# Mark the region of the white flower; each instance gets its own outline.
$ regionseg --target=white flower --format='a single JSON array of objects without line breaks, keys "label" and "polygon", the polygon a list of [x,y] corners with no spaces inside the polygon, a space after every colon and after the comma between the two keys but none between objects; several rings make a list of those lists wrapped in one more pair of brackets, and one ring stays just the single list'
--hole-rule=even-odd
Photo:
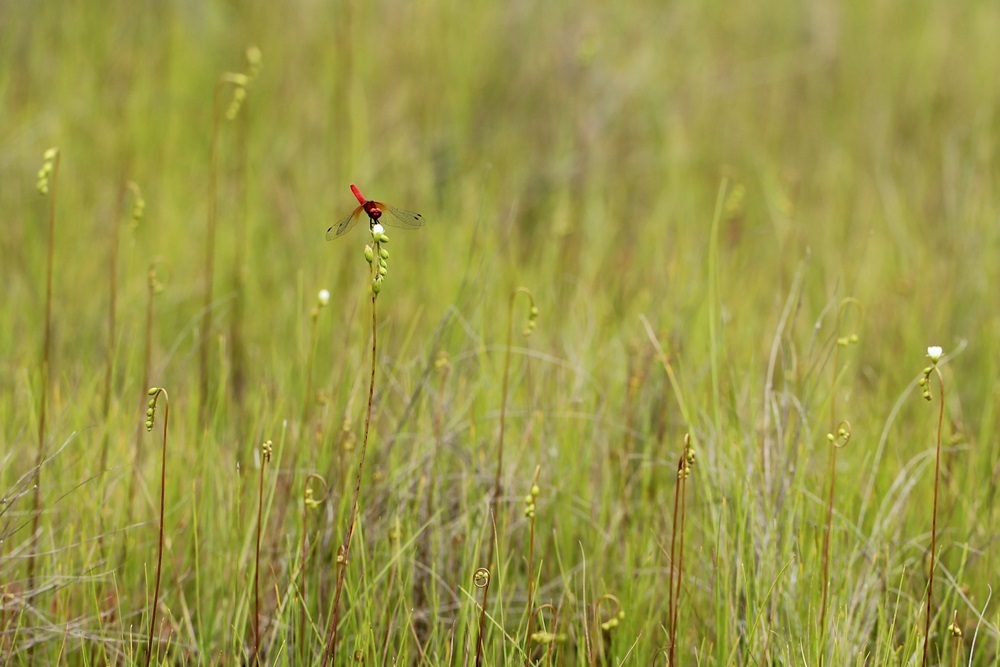
[{"label": "white flower", "polygon": [[328,303],[330,298],[330,294],[328,290],[323,289],[318,292],[318,301],[321,306],[326,306]]},{"label": "white flower", "polygon": [[942,347],[938,346],[931,346],[927,348],[927,355],[931,360],[935,364],[940,360],[943,354]]},{"label": "white flower", "polygon": [[383,227],[380,223],[376,223],[372,226],[371,231],[373,238],[377,239],[385,232]]}]

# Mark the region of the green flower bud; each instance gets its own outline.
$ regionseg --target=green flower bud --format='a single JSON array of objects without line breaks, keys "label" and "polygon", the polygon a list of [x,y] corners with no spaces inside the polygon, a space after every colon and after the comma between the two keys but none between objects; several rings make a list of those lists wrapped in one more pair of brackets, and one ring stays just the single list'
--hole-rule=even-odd
[{"label": "green flower bud", "polygon": [[262,51],[256,46],[251,46],[246,51],[246,58],[249,65],[259,67],[262,59]]}]

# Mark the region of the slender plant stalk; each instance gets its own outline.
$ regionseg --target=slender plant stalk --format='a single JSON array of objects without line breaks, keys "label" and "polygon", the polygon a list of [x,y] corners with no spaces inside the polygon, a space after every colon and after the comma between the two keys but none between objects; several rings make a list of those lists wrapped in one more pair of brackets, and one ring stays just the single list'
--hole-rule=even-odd
[{"label": "slender plant stalk", "polygon": [[[231,387],[232,393],[238,404],[242,406],[246,382],[245,347],[242,334],[245,309],[245,269],[247,212],[247,181],[248,169],[247,162],[248,126],[247,113],[245,109],[238,120],[238,180],[240,191],[238,210],[237,236],[232,278],[234,299],[230,327],[230,345]],[[248,103],[244,100],[243,107]]]},{"label": "slender plant stalk", "polygon": [[[826,626],[825,622],[828,605],[828,584],[829,576],[828,571],[830,542],[832,530],[832,522],[836,474],[835,470],[837,451],[847,445],[851,438],[851,430],[850,423],[845,420],[836,425],[831,433],[827,437],[831,448],[829,473],[830,479],[830,484],[828,493],[826,515],[826,527],[823,545],[823,589],[820,631],[821,647],[826,634]],[[822,652],[820,661],[822,665]]]},{"label": "slender plant stalk", "polygon": [[[518,294],[524,294],[528,297],[531,308],[525,334],[528,335],[533,328],[537,310],[534,305],[533,296],[527,288],[518,287],[511,294],[509,300],[504,370],[502,384],[502,393],[498,442],[497,451],[497,464],[495,478],[491,496],[489,509],[491,520],[496,521],[496,512],[499,499],[502,493],[502,474],[506,411],[507,407],[513,331],[513,311],[516,298]],[[491,540],[488,545],[486,563],[492,563],[495,542]]]},{"label": "slender plant stalk", "polygon": [[[684,447],[677,466],[677,484],[675,488],[675,496],[671,545],[670,578],[668,596],[669,635],[668,664],[672,667],[675,663],[676,638],[680,595],[682,584],[685,516],[686,512],[686,482],[695,459],[694,451],[690,443],[690,434],[685,434]],[[679,551],[674,551],[678,532],[680,536]]]},{"label": "slender plant stalk", "polygon": [[[246,49],[247,71],[243,74],[225,73],[223,80],[235,86],[234,96],[226,113],[227,120],[234,121],[239,114],[237,134],[237,161],[239,194],[236,245],[232,276],[234,299],[231,321],[230,340],[231,391],[241,411],[245,392],[247,371],[246,354],[243,332],[246,296],[246,250],[247,238],[249,111],[243,108],[248,105],[247,88],[256,77],[261,67],[261,52],[255,45]],[[284,519],[284,506],[288,500],[286,496],[281,515]]]},{"label": "slender plant stalk", "polygon": [[820,628],[820,644],[822,648],[826,634],[826,617],[828,596],[829,562],[829,550],[832,522],[834,501],[836,468],[837,446],[832,443],[829,459],[828,475],[830,480],[827,502],[825,527],[822,556],[822,594]]},{"label": "slender plant stalk", "polygon": [[484,590],[480,613],[479,617],[477,639],[476,640],[475,667],[481,667],[483,663],[483,646],[485,629],[486,611],[488,603],[488,593],[491,580],[490,569],[482,567],[476,570],[474,574],[474,580],[475,586]]},{"label": "slender plant stalk", "polygon": [[206,424],[208,401],[210,386],[209,357],[209,343],[212,327],[212,311],[217,215],[218,180],[218,144],[221,92],[227,81],[221,78],[214,87],[211,136],[210,145],[210,168],[204,268],[205,275],[204,296],[201,332],[199,344],[199,422],[202,427]]},{"label": "slender plant stalk", "polygon": [[[312,473],[305,480],[303,495],[303,516],[302,523],[303,529],[301,543],[301,560],[299,580],[299,588],[301,600],[299,642],[299,656],[303,663],[306,661],[305,643],[306,633],[306,621],[308,581],[309,548],[308,535],[308,510],[315,507],[324,502],[328,494],[328,486],[326,480],[316,473]],[[310,484],[311,480],[316,480],[323,486],[323,495],[320,499],[315,498]]]},{"label": "slender plant stalk", "polygon": [[[932,527],[930,551],[930,564],[927,589],[925,632],[923,645],[922,666],[926,666],[929,648],[929,637],[932,614],[932,598],[936,553],[936,532],[941,449],[944,410],[946,397],[943,376],[935,360],[933,364],[933,370],[938,377],[940,393],[940,402],[936,441],[935,471],[932,514]],[[925,386],[929,389],[929,383]]]},{"label": "slender plant stalk", "polygon": [[114,369],[117,296],[117,270],[119,250],[119,222],[121,217],[125,194],[128,186],[126,185],[118,190],[113,218],[110,231],[111,241],[111,254],[109,262],[109,303],[105,379],[103,401],[103,426],[104,430],[98,471],[102,474],[106,468],[110,437],[109,426],[112,389]]},{"label": "slender plant stalk", "polygon": [[526,513],[529,519],[529,544],[527,568],[528,583],[527,600],[527,623],[525,645],[525,667],[530,666],[531,654],[531,641],[534,617],[533,609],[534,601],[534,582],[533,561],[535,530],[536,506],[535,502],[539,493],[538,481],[540,473],[540,466],[536,466],[531,489],[528,496],[531,500],[526,507]]},{"label": "slender plant stalk", "polygon": [[[822,554],[822,592],[820,630],[821,657],[823,654],[822,648],[826,635],[826,618],[829,582],[829,547],[832,528],[832,520],[835,490],[837,447],[831,446],[829,454],[829,463],[828,474],[830,482],[828,495],[824,538]],[[833,355],[833,366],[832,370],[833,378],[830,403],[830,423],[834,425],[836,418],[836,408],[837,380],[839,373],[839,354],[840,348],[839,341],[835,341]],[[838,307],[836,336],[840,336],[840,309]],[[836,432],[831,430],[831,434]]]},{"label": "slender plant stalk", "polygon": [[[105,493],[104,489],[111,430],[110,417],[113,389],[116,352],[116,330],[118,268],[120,251],[120,225],[126,192],[131,190],[136,198],[132,219],[137,222],[145,205],[142,199],[138,186],[132,181],[125,181],[118,190],[113,217],[110,227],[111,245],[109,263],[109,303],[105,379],[103,401],[103,431],[98,470],[101,475],[101,496],[103,500]],[[104,550],[104,511],[99,513],[101,528],[98,542],[102,555]],[[137,437],[141,439],[141,430],[137,428]],[[148,387],[148,377],[141,386]],[[123,540],[123,556],[126,548]],[[131,519],[131,510],[129,509],[129,523]]]},{"label": "slender plant stalk", "polygon": [[394,617],[392,601],[392,591],[395,585],[398,572],[398,564],[401,558],[400,542],[401,534],[401,526],[398,516],[394,520],[394,525],[390,532],[389,538],[393,546],[394,552],[392,556],[388,581],[384,588],[387,598],[384,607],[384,614],[382,622],[383,634],[380,650],[382,655],[381,666],[387,667],[389,660],[389,639]]},{"label": "slender plant stalk", "polygon": [[[597,646],[597,651],[591,654],[591,665],[595,666],[600,658],[603,662],[605,655],[604,641],[600,630],[604,630],[609,632],[618,625],[618,619],[623,610],[620,599],[616,596],[607,592],[594,602],[593,622],[592,632],[594,636],[594,642]],[[607,621],[601,623],[601,607],[604,602],[613,603],[617,609]]]},{"label": "slender plant stalk", "polygon": [[676,542],[681,489],[681,478],[683,463],[683,454],[677,465],[677,485],[676,483],[671,536],[671,544],[669,570],[668,599],[668,630],[669,636],[668,665],[672,667],[675,665],[673,657],[675,638],[674,616],[673,611],[674,607],[673,598],[676,557]]},{"label": "slender plant stalk", "polygon": [[[342,593],[349,557],[350,548],[357,521],[363,468],[369,437],[370,424],[373,407],[374,388],[376,373],[377,347],[377,311],[376,307],[378,291],[372,289],[371,299],[372,313],[372,337],[370,382],[363,439],[357,468],[350,520],[347,533],[337,556],[338,568],[332,614],[325,644],[322,666],[327,667],[331,658],[335,665],[339,625],[339,604]],[[377,240],[374,244],[374,257],[379,257],[380,245]]]},{"label": "slender plant stalk", "polygon": [[51,324],[52,282],[54,258],[54,229],[60,153],[57,149],[50,149],[46,156],[46,165],[43,170],[50,168],[44,190],[49,196],[49,215],[46,272],[46,290],[41,375],[37,454],[35,466],[31,547],[27,568],[27,591],[32,592],[34,587],[38,538],[41,510],[40,504],[41,478],[41,470],[45,457],[46,417],[51,344]]},{"label": "slender plant stalk", "polygon": [[952,667],[957,667],[959,657],[962,633],[962,631],[958,623],[957,614],[957,610],[953,610],[953,620],[948,629],[952,635],[954,640],[953,649]]},{"label": "slender plant stalk", "polygon": [[[825,528],[822,556],[822,594],[820,628],[820,645],[825,644],[829,580],[829,554],[832,524],[836,478],[836,465],[837,451],[846,445],[850,438],[850,425],[846,422],[837,423],[837,388],[840,371],[839,366],[839,349],[851,342],[853,337],[841,338],[842,315],[846,307],[850,305],[858,306],[858,300],[849,297],[838,304],[835,331],[836,339],[834,344],[830,407],[830,416],[831,430],[828,436],[831,447],[829,455],[829,463],[828,474],[830,481],[827,502]],[[841,434],[846,424],[846,439]],[[820,655],[820,664],[823,664],[823,651]]]},{"label": "slender plant stalk", "polygon": [[[547,610],[552,612],[553,616],[552,631],[547,631],[550,636],[545,638],[546,650],[546,663],[552,664],[554,653],[554,648],[558,638],[557,631],[559,618],[557,609],[551,603],[546,603],[537,607],[532,615],[542,616],[542,612]],[[542,628],[545,627],[543,618]]]},{"label": "slender plant stalk", "polygon": [[[442,473],[438,466],[439,454],[443,448],[444,434],[445,392],[446,382],[450,372],[450,364],[447,354],[442,350],[435,361],[435,367],[439,373],[439,381],[437,395],[437,402],[433,418],[434,444],[427,474],[428,483],[423,505],[423,514],[421,522],[426,524],[434,514],[435,500],[435,475],[439,480]],[[421,654],[430,634],[430,626],[426,612],[428,593],[428,576],[424,568],[419,568],[415,571],[413,580],[414,636]],[[430,563],[432,556],[432,532],[425,530],[420,533],[416,554],[417,563]]]},{"label": "slender plant stalk", "polygon": [[[306,362],[306,375],[302,411],[300,419],[300,434],[305,431],[310,414],[310,409],[313,403],[312,393],[313,366],[315,359],[316,348],[318,336],[318,320],[319,312],[325,303],[322,296],[310,314],[311,325],[310,332],[308,358]],[[296,457],[299,451],[296,450]]]},{"label": "slender plant stalk", "polygon": [[686,483],[690,468],[686,468],[682,473],[682,477],[679,482],[681,489],[680,535],[680,542],[678,552],[676,586],[675,592],[673,597],[674,601],[674,606],[672,624],[674,635],[672,645],[672,649],[676,649],[676,640],[681,592],[682,588],[683,566],[685,534],[686,514]]},{"label": "slender plant stalk", "polygon": [[[313,368],[318,337],[318,321],[319,313],[328,302],[330,293],[326,290],[322,290],[319,294],[317,303],[311,311],[310,316],[311,323],[308,355],[305,362],[306,374],[305,390],[303,396],[303,403],[296,443],[293,449],[291,463],[285,467],[290,470],[290,474],[278,477],[274,494],[275,515],[273,523],[278,526],[283,525],[289,508],[293,501],[292,490],[300,456],[302,440],[307,438],[307,426],[311,405]],[[275,536],[275,541],[282,538]]]},{"label": "slender plant stalk", "polygon": [[[249,73],[245,74],[224,73],[216,82],[213,95],[212,126],[210,145],[210,175],[208,212],[205,251],[205,297],[199,351],[200,396],[199,403],[199,420],[202,427],[206,423],[210,382],[209,359],[209,342],[212,326],[212,307],[217,219],[219,172],[218,148],[222,89],[227,86],[234,86],[234,95],[226,112],[226,118],[231,121],[235,119],[246,99],[246,88],[256,76],[260,66],[260,51],[254,46],[247,50]],[[242,361],[242,344],[239,332],[242,316],[242,257],[244,238],[237,240],[237,260],[234,274],[237,285],[237,302],[234,313],[231,347],[231,360],[235,362],[233,377],[234,389],[245,380]],[[245,196],[246,126],[239,135],[243,146],[241,155],[243,190]],[[241,238],[245,233],[240,229]]]},{"label": "slender plant stalk", "polygon": [[[635,428],[635,400],[645,375],[645,359],[637,359],[638,355],[634,347],[630,352],[630,359],[627,370],[627,387],[624,405],[624,421],[625,425],[621,451],[617,461],[618,467],[621,474],[620,486],[623,497],[628,497],[632,479],[631,470],[629,466],[633,444],[633,435]],[[608,462],[614,465],[613,459]],[[609,460],[612,454],[609,450]]]},{"label": "slender plant stalk", "polygon": [[260,663],[260,626],[259,591],[260,552],[262,529],[264,478],[266,464],[270,461],[273,443],[269,440],[263,444],[259,482],[257,525],[255,557],[254,592],[254,646],[253,661],[255,665]]},{"label": "slender plant stalk", "polygon": [[[147,275],[147,293],[145,319],[143,368],[142,387],[149,387],[150,379],[153,315],[153,303],[154,297],[159,288],[159,284],[157,280],[154,262],[150,264]],[[142,433],[143,427],[141,423],[137,425],[136,432],[133,471],[129,482],[126,526],[131,526],[134,514],[134,499],[136,480],[139,473],[142,456]],[[122,544],[121,562],[124,563],[127,557],[127,551],[128,539],[123,539]]]},{"label": "slender plant stalk", "polygon": [[156,633],[156,623],[161,577],[164,535],[165,491],[167,440],[169,417],[169,397],[166,390],[162,388],[151,388],[148,393],[151,397],[147,415],[146,427],[148,431],[152,429],[156,405],[161,394],[164,398],[164,411],[162,445],[159,528],[156,575],[148,641],[145,661],[146,667],[150,665],[152,654],[153,641]]}]

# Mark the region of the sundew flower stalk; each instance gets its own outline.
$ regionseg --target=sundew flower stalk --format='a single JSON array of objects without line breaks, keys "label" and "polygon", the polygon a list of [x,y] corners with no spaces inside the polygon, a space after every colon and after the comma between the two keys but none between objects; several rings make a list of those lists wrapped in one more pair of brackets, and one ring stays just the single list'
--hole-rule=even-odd
[{"label": "sundew flower stalk", "polygon": [[337,578],[331,619],[323,655],[322,666],[326,667],[330,661],[337,665],[336,656],[339,620],[339,605],[347,569],[351,544],[358,516],[363,467],[368,444],[372,412],[376,371],[377,347],[377,300],[388,272],[389,251],[384,247],[389,241],[381,224],[373,222],[371,228],[372,244],[365,246],[364,257],[370,266],[371,284],[372,328],[371,370],[367,409],[362,444],[359,457],[349,525],[343,544],[339,547],[337,557]]},{"label": "sundew flower stalk", "polygon": [[306,364],[306,379],[302,410],[300,421],[300,434],[305,431],[312,403],[312,379],[318,333],[318,320],[321,310],[328,305],[330,298],[330,292],[322,288],[318,293],[316,303],[310,313],[310,320],[311,324],[308,353]]},{"label": "sundew flower stalk", "polygon": [[135,230],[143,216],[146,204],[139,187],[134,181],[126,181],[119,190],[116,201],[115,212],[109,232],[111,245],[108,270],[109,292],[108,326],[103,409],[104,431],[98,470],[102,473],[106,470],[110,433],[110,414],[115,362],[117,319],[117,292],[119,253],[119,225],[127,192],[131,192],[134,199],[130,219],[130,228]]},{"label": "sundew flower stalk", "polygon": [[261,543],[263,505],[264,495],[264,477],[266,465],[271,459],[273,448],[271,439],[263,443],[261,450],[261,458],[259,482],[257,523],[254,582],[254,650],[253,656],[255,665],[260,662],[260,621],[259,598],[260,551]]},{"label": "sundew flower stalk", "polygon": [[[210,391],[209,346],[213,321],[213,293],[219,172],[218,144],[222,98],[222,91],[231,85],[233,93],[225,113],[225,119],[231,122],[235,120],[247,97],[247,90],[259,73],[261,66],[261,51],[253,46],[246,52],[248,67],[247,73],[223,73],[216,83],[213,96],[212,129],[210,149],[210,168],[209,197],[205,245],[205,269],[204,302],[199,345],[199,422],[204,425],[207,419],[208,398]],[[239,315],[237,303],[236,318]],[[237,302],[242,297],[238,295]]]},{"label": "sundew flower stalk", "polygon": [[[531,291],[524,287],[517,287],[511,294],[509,299],[507,333],[501,403],[499,431],[497,450],[497,467],[490,501],[488,521],[495,522],[498,502],[502,492],[502,478],[506,411],[508,396],[513,330],[513,315],[515,301],[518,295],[524,294],[529,302],[529,313],[521,335],[528,338],[535,329],[539,311],[535,304]],[[492,564],[494,545],[495,540],[489,540],[486,562],[488,566]]]},{"label": "sundew flower stalk", "polygon": [[[152,355],[153,309],[155,296],[164,290],[164,285],[158,277],[156,269],[158,262],[154,261],[149,266],[147,274],[146,306],[144,332],[143,373],[142,386],[149,386]],[[132,525],[133,516],[136,481],[140,471],[142,458],[142,432],[143,426],[139,424],[136,431],[132,467],[128,490],[127,513],[126,525]],[[122,541],[121,557],[120,562],[125,563],[128,552],[128,539]]]},{"label": "sundew flower stalk", "polygon": [[945,400],[945,386],[939,363],[944,353],[940,346],[932,346],[927,348],[927,356],[932,364],[923,369],[923,374],[919,381],[923,398],[928,401],[932,401],[933,397],[930,388],[930,377],[932,373],[937,375],[940,392],[940,402],[936,436],[935,469],[932,514],[932,526],[929,556],[930,561],[927,588],[926,613],[922,660],[922,666],[927,665],[931,619],[934,615],[932,607],[932,601],[934,574],[936,563],[936,532],[938,497],[940,470],[941,446]]},{"label": "sundew flower stalk", "polygon": [[60,157],[59,148],[53,147],[45,152],[43,165],[38,173],[37,189],[40,195],[49,197],[49,211],[46,274],[46,288],[43,344],[41,364],[40,395],[37,454],[35,468],[31,549],[27,569],[27,586],[29,591],[34,590],[34,583],[40,510],[41,470],[45,457],[46,415],[51,339],[52,282],[54,258],[54,234],[56,198]]},{"label": "sundew flower stalk", "polygon": [[153,640],[156,635],[156,623],[161,576],[164,538],[164,529],[166,466],[167,440],[169,417],[169,397],[165,389],[157,387],[149,388],[147,393],[150,397],[146,413],[147,418],[145,424],[147,431],[152,431],[155,420],[156,410],[160,396],[164,398],[160,495],[159,528],[155,584],[150,621],[150,625],[145,664],[149,666],[152,658]]},{"label": "sundew flower stalk", "polygon": [[489,588],[491,581],[491,574],[489,568],[478,568],[474,573],[474,585],[478,588],[483,589],[483,597],[480,610],[476,643],[475,667],[481,667],[484,658],[483,651]]},{"label": "sundew flower stalk", "polygon": [[828,473],[829,479],[822,558],[822,595],[820,621],[820,638],[825,638],[827,629],[826,622],[830,579],[829,574],[829,558],[836,483],[836,464],[838,450],[846,446],[850,439],[850,424],[846,421],[837,422],[837,389],[840,376],[840,350],[858,342],[859,338],[856,334],[841,336],[843,314],[848,307],[853,306],[860,309],[860,303],[855,298],[846,298],[838,306],[836,320],[836,338],[833,354],[832,376],[830,406],[830,421],[832,430],[827,434],[827,440],[830,444]]},{"label": "sundew flower stalk", "polygon": [[[668,605],[669,657],[668,664],[674,665],[678,616],[683,570],[684,536],[686,501],[686,482],[696,461],[696,455],[691,442],[690,434],[685,434],[682,454],[678,459],[671,541],[670,566],[670,582],[668,588]],[[675,549],[678,533],[680,537],[679,553]],[[680,511],[678,520],[678,507]]]}]

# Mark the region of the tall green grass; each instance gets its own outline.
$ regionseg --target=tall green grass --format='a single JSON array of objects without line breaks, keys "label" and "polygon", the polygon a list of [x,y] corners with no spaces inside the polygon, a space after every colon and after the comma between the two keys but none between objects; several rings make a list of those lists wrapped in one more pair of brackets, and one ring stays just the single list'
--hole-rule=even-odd
[{"label": "tall green grass", "polygon": [[[137,4],[114,0],[105,5],[13,2],[0,5],[0,519],[0,662],[7,664],[138,664],[148,655],[187,664],[320,664],[335,605],[337,547],[348,529],[365,419],[373,334],[378,336],[378,365],[359,513],[339,605],[337,661],[394,664],[650,664],[705,665],[1000,664],[996,555],[1000,301],[998,6],[921,2],[721,4],[356,2]],[[393,275],[373,333],[362,229],[326,244],[323,231],[352,208],[351,180],[373,197],[425,214],[419,232],[392,231]],[[38,158],[51,144],[60,148],[47,383],[38,363],[44,345],[49,204],[33,191]],[[213,133],[218,75],[243,69],[248,45],[259,45],[262,63],[236,130]],[[172,399],[162,522],[154,438],[134,442],[148,386],[169,386]],[[143,186],[146,214],[118,260],[109,234],[124,173]],[[929,344],[944,346],[947,400],[928,411],[917,387]],[[529,344],[507,340],[509,295],[527,286],[541,315]],[[670,562],[674,497],[684,498],[683,564]],[[685,489],[677,489],[677,467],[688,432],[698,458]],[[849,417],[850,445],[831,455],[826,433]],[[538,470],[545,488],[525,517],[523,488]],[[150,319],[152,262],[169,278]],[[837,308],[855,299],[864,315],[841,332]],[[262,478],[256,447],[273,436],[275,457]],[[216,205],[214,247],[206,248],[208,210]],[[320,288],[332,294],[320,318],[312,311]],[[847,332],[859,335],[848,355],[835,352]],[[938,408],[944,414],[936,488]]]}]

